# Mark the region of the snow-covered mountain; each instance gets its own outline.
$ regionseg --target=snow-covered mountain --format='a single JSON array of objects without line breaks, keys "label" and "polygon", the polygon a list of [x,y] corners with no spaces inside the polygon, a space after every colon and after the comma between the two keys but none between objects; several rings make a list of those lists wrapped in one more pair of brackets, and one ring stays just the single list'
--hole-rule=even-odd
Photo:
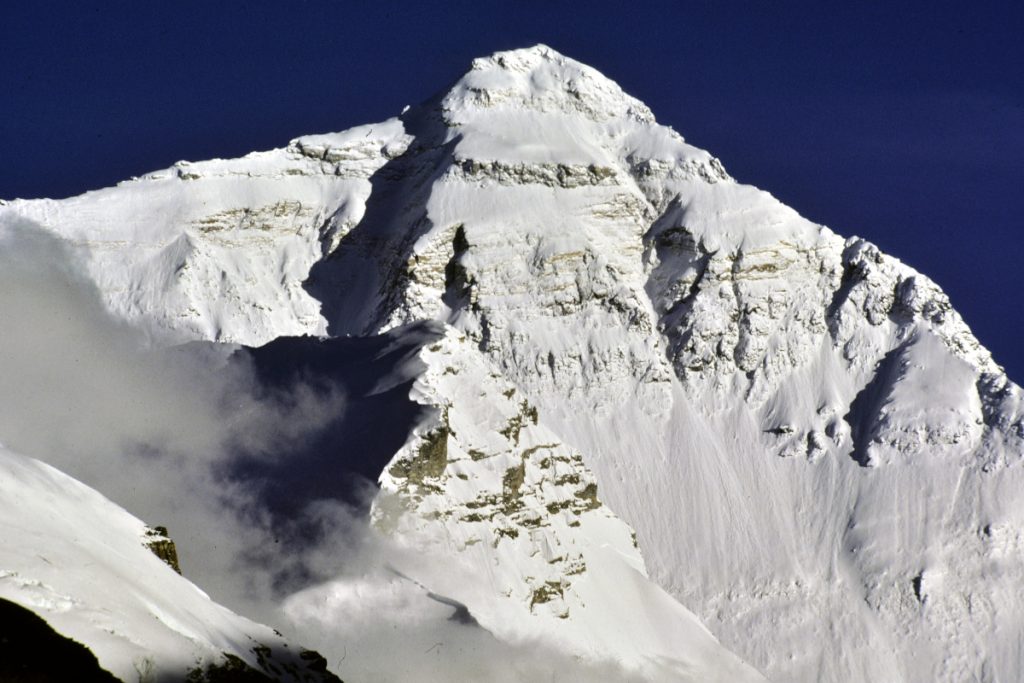
[{"label": "snow-covered mountain", "polygon": [[[146,331],[156,346],[201,340],[258,346],[285,335],[398,335],[428,320],[438,334],[419,349],[411,398],[428,410],[382,473],[371,517],[377,530],[416,553],[395,571],[467,611],[476,624],[507,643],[538,639],[585,661],[610,661],[650,679],[814,681],[992,681],[1024,678],[1024,607],[1016,589],[1024,579],[1024,503],[1020,494],[1024,432],[1020,394],[931,280],[861,239],[836,236],[759,190],[732,180],[719,161],[655,121],[650,110],[593,69],[541,46],[480,58],[450,90],[381,124],[294,140],[288,147],[232,160],[187,163],[68,200],[10,201],[0,207],[0,228],[30,221],[73,245],[112,314]],[[328,603],[347,589],[340,580],[310,587],[290,599],[285,612]]]}]

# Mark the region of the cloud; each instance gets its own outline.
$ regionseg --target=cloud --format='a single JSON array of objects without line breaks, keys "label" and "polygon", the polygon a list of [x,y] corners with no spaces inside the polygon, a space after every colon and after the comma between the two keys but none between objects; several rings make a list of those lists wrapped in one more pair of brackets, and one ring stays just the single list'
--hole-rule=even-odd
[{"label": "cloud", "polygon": [[[26,221],[7,222],[0,234],[0,441],[11,449],[44,460],[97,489],[151,524],[165,524],[180,547],[184,572],[214,596],[232,606],[265,616],[273,611],[274,588],[289,574],[310,575],[303,562],[325,565],[323,550],[308,542],[311,529],[343,529],[354,525],[344,505],[314,504],[298,518],[279,520],[264,507],[257,484],[232,475],[231,461],[243,456],[251,460],[284,459],[321,425],[345,409],[339,388],[311,380],[273,388],[262,385],[244,358],[229,358],[230,348],[207,344],[192,344],[172,349],[148,349],[144,335],[106,312],[99,290],[75,264],[83,263],[88,254]],[[307,542],[293,542],[300,527]]]},{"label": "cloud", "polygon": [[[532,640],[510,643],[498,639],[471,619],[466,618],[444,598],[429,593],[426,588],[378,565],[377,569],[355,575],[347,575],[297,593],[284,602],[284,612],[299,640],[325,654],[331,667],[342,679],[373,683],[400,681],[411,683],[446,683],[452,681],[485,681],[492,683],[576,681],[625,683],[649,679],[627,672],[613,662],[584,661],[543,642]],[[398,553],[397,548],[383,549],[383,553]]]}]

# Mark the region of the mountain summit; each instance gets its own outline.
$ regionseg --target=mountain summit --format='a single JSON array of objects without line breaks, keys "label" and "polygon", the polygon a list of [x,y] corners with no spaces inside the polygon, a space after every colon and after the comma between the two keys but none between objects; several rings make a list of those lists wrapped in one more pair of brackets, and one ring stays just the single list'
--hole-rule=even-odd
[{"label": "mountain summit", "polygon": [[[383,123],[293,140],[287,147],[238,159],[188,163],[67,200],[11,201],[0,207],[0,231],[29,222],[69,243],[114,316],[143,330],[157,346],[202,341],[258,346],[285,336],[398,338],[426,324],[433,333],[416,348],[410,398],[424,410],[382,472],[370,515],[377,530],[417,554],[396,571],[463,609],[477,625],[504,643],[543,642],[586,662],[610,661],[645,679],[824,681],[1017,681],[1024,673],[1018,650],[1024,634],[1021,469],[1024,441],[1021,393],[971,333],[936,283],[860,238],[842,238],[755,188],[735,181],[717,159],[656,122],[649,109],[599,73],[543,45],[479,58],[451,89]],[[351,586],[342,578],[297,592],[285,605],[292,615],[311,605],[340,605],[323,620],[323,642],[312,644],[331,655],[330,626],[342,622]]]}]

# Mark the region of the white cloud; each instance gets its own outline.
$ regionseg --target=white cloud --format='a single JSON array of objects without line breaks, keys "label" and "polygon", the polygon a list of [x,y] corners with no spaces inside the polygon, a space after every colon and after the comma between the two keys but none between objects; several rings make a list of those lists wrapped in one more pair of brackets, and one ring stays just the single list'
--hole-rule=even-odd
[{"label": "white cloud", "polygon": [[[227,362],[227,352],[211,345],[190,345],[168,350],[148,349],[142,334],[108,314],[94,284],[76,266],[86,254],[28,222],[4,226],[0,243],[0,441],[13,450],[42,459],[94,487],[150,524],[165,524],[180,547],[184,572],[215,597],[251,612],[270,613],[274,577],[307,561],[292,545],[285,554],[271,550],[281,542],[282,526],[263,508],[254,487],[225,476],[229,460],[240,451],[257,458],[281,458],[330,417],[344,409],[339,390],[304,382],[283,389],[262,387],[244,361]],[[326,513],[352,524],[344,507],[320,507],[307,522],[324,525]],[[261,560],[240,573],[237,564],[255,556]],[[309,548],[313,560],[323,549]]]},{"label": "white cloud", "polygon": [[293,595],[285,602],[283,610],[299,640],[316,648],[327,657],[330,665],[343,679],[372,683],[399,681],[414,683],[447,683],[451,681],[483,681],[494,683],[585,681],[589,683],[642,681],[640,676],[628,673],[613,663],[585,662],[538,640],[510,643],[499,640],[479,625],[452,618],[456,610],[415,583],[383,568],[357,575],[343,576]]}]

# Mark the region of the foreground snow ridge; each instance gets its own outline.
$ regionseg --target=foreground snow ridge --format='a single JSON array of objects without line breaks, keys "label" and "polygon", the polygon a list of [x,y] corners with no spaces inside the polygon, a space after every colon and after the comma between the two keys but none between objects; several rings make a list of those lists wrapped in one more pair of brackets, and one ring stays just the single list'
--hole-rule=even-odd
[{"label": "foreground snow ridge", "polygon": [[185,671],[200,671],[235,660],[240,668],[277,676],[280,681],[327,683],[338,680],[309,668],[310,658],[296,650],[290,653],[288,644],[275,631],[237,615],[215,603],[151,551],[153,530],[91,489],[37,460],[20,456],[0,447],[0,527],[4,532],[0,555],[0,597],[37,612],[58,632],[88,646],[103,667],[124,681],[184,679]]},{"label": "foreground snow ridge", "polygon": [[[937,284],[862,239],[838,237],[759,190],[732,179],[718,160],[656,121],[649,109],[599,73],[542,45],[480,58],[452,88],[384,123],[294,140],[285,148],[229,160],[188,163],[68,200],[11,201],[0,207],[0,230],[31,221],[75,246],[113,314],[146,330],[156,345],[205,340],[257,346],[279,337],[397,334],[425,321],[437,328],[437,341],[424,345],[411,397],[429,413],[384,470],[371,518],[379,531],[424,559],[394,569],[464,611],[495,638],[513,644],[540,640],[584,662],[610,662],[647,680],[906,681],[1023,680],[1024,487],[1021,393],[973,336]],[[296,615],[345,591],[328,583],[295,595],[284,611]],[[234,639],[213,648],[241,652]]]}]

